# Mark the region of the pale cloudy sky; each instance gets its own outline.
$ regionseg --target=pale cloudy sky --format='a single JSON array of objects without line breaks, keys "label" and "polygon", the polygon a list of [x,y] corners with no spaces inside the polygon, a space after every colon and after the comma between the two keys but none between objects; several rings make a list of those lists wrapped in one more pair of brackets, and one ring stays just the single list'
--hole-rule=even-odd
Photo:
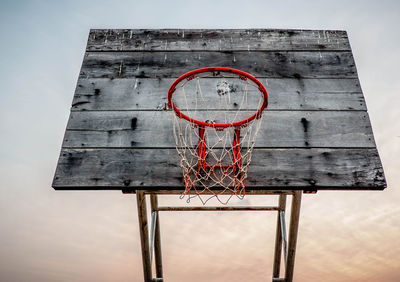
[{"label": "pale cloudy sky", "polygon": [[[396,1],[183,1],[19,1],[3,0],[0,4],[0,76],[0,281],[143,281],[135,197],[117,192],[56,192],[50,187],[88,35],[89,28],[275,28],[342,29],[348,32],[381,158],[383,162],[389,187],[384,192],[320,192],[316,195],[305,195],[303,199],[294,281],[400,281],[400,116],[399,48],[400,2]],[[162,238],[165,276],[171,281],[269,281],[271,276],[275,217],[274,213],[215,213],[211,214],[185,213],[162,214]],[[247,197],[247,203],[259,204],[271,201],[263,197]],[[162,203],[181,203],[174,197],[161,198]]]}]

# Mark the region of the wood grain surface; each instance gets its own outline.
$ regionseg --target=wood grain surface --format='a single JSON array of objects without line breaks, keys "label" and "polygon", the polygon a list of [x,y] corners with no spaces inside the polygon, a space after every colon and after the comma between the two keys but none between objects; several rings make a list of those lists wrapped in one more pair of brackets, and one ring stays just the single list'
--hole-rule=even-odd
[{"label": "wood grain surface", "polygon": [[[172,133],[172,112],[166,110],[167,94],[169,87],[176,78],[193,69],[212,66],[232,67],[252,74],[263,83],[269,93],[269,105],[263,116],[262,127],[257,138],[247,182],[249,191],[303,190],[315,189],[334,190],[380,190],[387,187],[380,159],[376,147],[366,105],[357,74],[356,67],[346,32],[331,30],[280,30],[276,29],[190,30],[166,29],[154,30],[106,29],[90,30],[88,42],[71,107],[71,111],[53,183],[54,189],[114,189],[132,192],[139,189],[176,192],[183,188],[182,173],[179,164]],[[202,87],[207,102],[215,98],[215,79],[206,78]],[[250,89],[249,102],[259,97],[256,89]],[[233,94],[230,104],[235,107],[240,96]],[[230,85],[240,94],[241,88],[233,81]],[[245,115],[256,109],[251,109],[239,113]],[[190,101],[186,104],[191,108],[196,106]],[[186,91],[192,90],[188,83]],[[209,109],[214,109],[211,101]]]}]

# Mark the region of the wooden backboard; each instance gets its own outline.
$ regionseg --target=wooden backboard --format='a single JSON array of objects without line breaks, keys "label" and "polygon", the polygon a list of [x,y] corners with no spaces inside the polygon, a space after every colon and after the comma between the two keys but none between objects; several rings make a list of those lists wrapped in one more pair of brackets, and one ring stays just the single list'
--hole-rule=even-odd
[{"label": "wooden backboard", "polygon": [[376,147],[354,60],[346,32],[329,30],[273,30],[261,29],[239,30],[163,30],[91,30],[71,109],[70,115],[52,187],[62,190],[115,189],[130,193],[138,189],[161,190],[167,192],[182,191],[183,183],[172,133],[171,112],[165,110],[168,88],[177,77],[193,69],[213,66],[230,67],[250,73],[259,79],[266,87],[270,97],[249,170],[246,190],[255,193],[271,190],[381,190],[387,187],[380,159]]}]

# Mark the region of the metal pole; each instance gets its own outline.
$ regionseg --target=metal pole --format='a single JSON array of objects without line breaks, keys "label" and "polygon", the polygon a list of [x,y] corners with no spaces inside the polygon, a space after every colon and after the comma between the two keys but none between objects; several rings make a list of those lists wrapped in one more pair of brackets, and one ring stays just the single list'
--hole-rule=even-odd
[{"label": "metal pole", "polygon": [[280,211],[279,213],[281,224],[281,234],[283,242],[284,260],[286,263],[288,254],[287,241],[286,224],[285,215],[285,211]]},{"label": "metal pole", "polygon": [[293,280],[294,268],[296,248],[298,231],[300,211],[302,191],[295,191],[292,198],[291,213],[290,224],[289,235],[288,254],[286,264],[285,282],[292,282]]},{"label": "metal pole", "polygon": [[139,227],[141,243],[142,255],[143,266],[144,282],[152,282],[152,275],[150,259],[149,240],[148,228],[147,213],[145,193],[144,191],[137,190],[136,193],[138,211],[138,215]]},{"label": "metal pole", "polygon": [[153,211],[156,215],[155,231],[154,236],[154,248],[155,260],[156,274],[157,278],[163,278],[162,259],[161,247],[160,216],[158,210],[158,199],[156,194],[151,194],[150,196],[152,213]]},{"label": "metal pole", "polygon": [[273,274],[273,278],[279,278],[280,272],[281,257],[282,245],[282,240],[281,221],[281,217],[280,215],[282,211],[284,212],[286,208],[286,196],[287,195],[283,194],[279,196],[279,209],[280,209],[277,215],[277,222],[276,235],[275,248],[274,255]]},{"label": "metal pole", "polygon": [[150,237],[150,263],[152,266],[153,256],[154,245],[155,237],[155,227],[157,220],[157,216],[156,212],[152,212],[151,215],[151,220]]}]

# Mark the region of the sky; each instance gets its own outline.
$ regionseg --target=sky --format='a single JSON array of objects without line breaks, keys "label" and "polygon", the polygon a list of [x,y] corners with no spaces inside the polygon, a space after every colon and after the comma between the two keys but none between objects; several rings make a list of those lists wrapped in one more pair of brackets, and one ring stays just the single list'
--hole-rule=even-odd
[{"label": "sky", "polygon": [[[109,191],[54,191],[51,186],[73,95],[90,28],[267,28],[334,29],[346,30],[349,36],[378,148],[384,167],[388,185],[387,190],[376,192],[323,192],[303,196],[295,270],[295,281],[400,281],[400,122],[400,82],[398,75],[400,36],[398,29],[400,22],[400,1],[211,1],[207,0],[199,1],[17,1],[1,0],[0,5],[0,76],[0,281],[143,281],[135,196]],[[276,214],[272,213],[168,213],[161,216],[163,258],[166,281],[271,281]],[[277,200],[264,196],[248,197],[241,204],[267,204]],[[165,196],[160,199],[161,204],[182,204],[175,196]]]}]

